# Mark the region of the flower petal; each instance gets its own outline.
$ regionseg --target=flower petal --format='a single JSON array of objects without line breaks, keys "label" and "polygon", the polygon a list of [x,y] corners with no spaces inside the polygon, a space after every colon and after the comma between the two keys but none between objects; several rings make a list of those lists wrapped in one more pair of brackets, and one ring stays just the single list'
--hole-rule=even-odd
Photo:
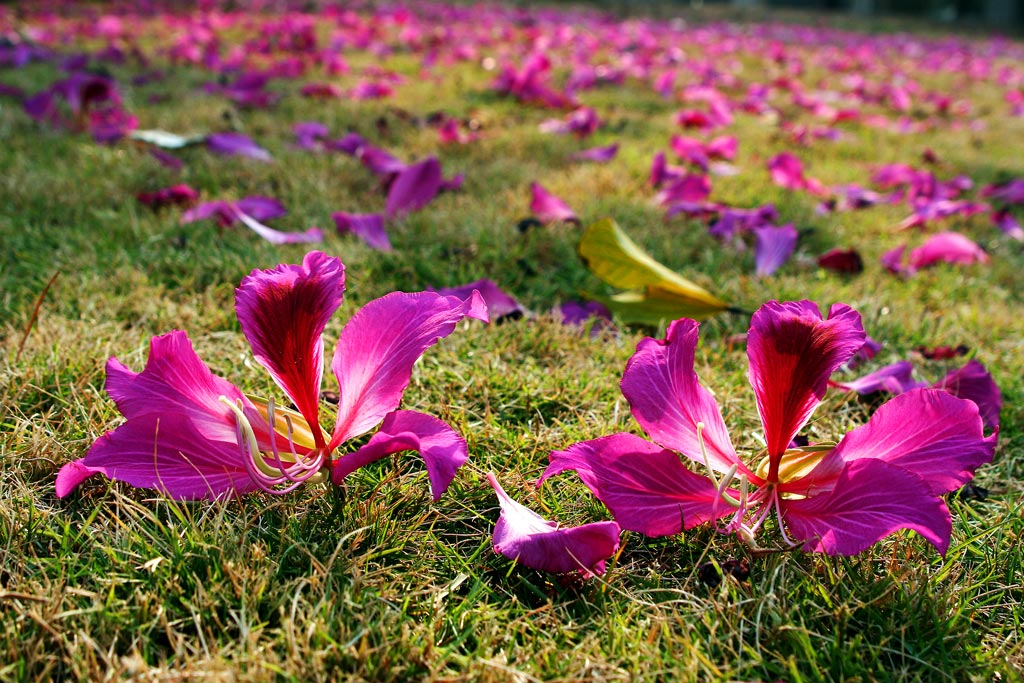
[{"label": "flower petal", "polygon": [[985,426],[991,429],[998,428],[1001,405],[1001,391],[983,364],[976,359],[972,359],[962,368],[951,371],[941,380],[933,385],[934,388],[945,390],[955,396],[973,401],[978,407]]},{"label": "flower petal", "polygon": [[840,473],[831,493],[801,499],[781,500],[782,514],[792,539],[804,542],[804,550],[837,555],[853,555],[861,552],[876,542],[900,529],[912,529],[929,541],[941,554],[945,554],[949,544],[952,524],[949,512],[943,500],[932,492],[926,482],[902,468],[881,460],[864,459],[847,463]]},{"label": "flower petal", "polygon": [[976,263],[988,263],[990,259],[986,252],[974,242],[962,234],[950,231],[933,234],[924,244],[910,252],[909,259],[910,267],[914,269],[926,268],[940,262],[965,265]]},{"label": "flower petal", "polygon": [[379,214],[354,214],[342,212],[336,212],[331,215],[339,234],[351,233],[356,235],[372,248],[381,251],[393,251],[384,225],[384,217]]},{"label": "flower petal", "polygon": [[318,243],[323,241],[323,236],[320,228],[312,227],[303,233],[284,232],[276,230],[259,222],[250,216],[235,207],[230,207],[235,217],[252,230],[269,242],[277,245],[299,243]]},{"label": "flower petal", "polygon": [[141,373],[134,373],[115,358],[108,360],[105,388],[121,412],[129,421],[142,416],[181,414],[191,423],[191,430],[208,439],[230,441],[236,439],[235,418],[218,398],[223,395],[233,402],[240,400],[247,406],[249,401],[238,388],[226,380],[212,373],[196,354],[186,332],[174,331],[150,339],[150,350],[146,365]]},{"label": "flower petal", "polygon": [[455,287],[439,289],[435,292],[444,296],[454,296],[460,299],[464,299],[470,296],[474,290],[478,291],[482,297],[487,307],[487,311],[490,321],[495,322],[505,318],[512,319],[520,318],[526,313],[526,309],[513,297],[504,291],[492,280],[485,278],[463,285]]},{"label": "flower petal", "polygon": [[574,444],[564,451],[553,451],[550,456],[550,463],[538,483],[565,470],[575,470],[585,485],[608,507],[616,521],[624,528],[652,536],[672,535],[731,512],[732,508],[722,505],[721,515],[716,515],[717,489],[708,478],[694,473],[683,466],[676,454],[631,434],[620,433]]},{"label": "flower petal", "polygon": [[501,513],[494,530],[493,543],[494,551],[529,568],[555,573],[564,573],[580,570],[586,575],[604,573],[605,560],[614,555],[619,546],[620,526],[613,521],[598,522],[570,528],[559,528],[556,523],[545,520],[529,509],[511,499],[500,486],[493,474],[488,474],[487,478],[497,494],[501,508]]},{"label": "flower petal", "polygon": [[[735,464],[741,473],[754,476],[739,459],[732,444],[719,407],[712,394],[700,384],[694,369],[694,357],[698,339],[699,323],[689,319],[680,319],[670,324],[665,341],[646,338],[639,343],[636,351],[627,363],[620,385],[623,394],[629,403],[634,417],[652,440],[664,447],[682,454],[700,465],[706,465],[722,473]],[[697,434],[697,423],[704,423],[702,434],[709,462],[704,462]]]},{"label": "flower petal", "polygon": [[[972,402],[935,389],[915,389],[892,399],[879,407],[867,423],[848,433],[837,446],[807,477],[807,484],[836,476],[845,463],[863,459],[877,459],[911,472],[926,483],[935,496],[957,489],[972,479],[976,468],[992,459],[997,435],[985,438],[978,407]],[[797,481],[788,490],[799,493]]]},{"label": "flower petal", "polygon": [[344,288],[344,266],[339,259],[314,251],[307,254],[302,265],[282,264],[271,270],[255,270],[243,279],[236,291],[236,312],[243,331],[252,346],[256,360],[268,369],[277,384],[281,387],[313,429],[319,447],[324,445],[318,422],[318,403],[323,370],[323,341],[321,336],[329,319],[341,304]]},{"label": "flower petal", "polygon": [[240,155],[263,161],[271,161],[272,157],[269,152],[258,145],[249,137],[239,133],[231,132],[209,134],[206,139],[206,147],[215,153],[225,155]]},{"label": "flower petal", "polygon": [[530,187],[532,195],[530,211],[541,223],[548,223],[562,221],[579,224],[579,219],[576,214],[563,200],[549,192],[538,183],[533,182]]},{"label": "flower petal", "polygon": [[430,202],[439,192],[442,180],[442,173],[440,163],[432,156],[420,162],[406,166],[399,172],[390,186],[387,197],[385,213],[389,217],[401,213],[406,213],[420,210]]},{"label": "flower petal", "polygon": [[[186,414],[169,412],[164,414],[151,413],[135,417],[97,440],[84,458],[64,466],[57,477],[57,494],[63,498],[87,477],[100,473],[113,480],[123,481],[136,487],[154,489],[177,499],[217,498],[226,495],[234,496],[259,489],[246,470],[243,451],[234,434],[231,442],[204,438],[195,431]],[[225,420],[234,420],[233,415],[226,406],[221,405]]]},{"label": "flower petal", "polygon": [[371,437],[370,441],[355,452],[337,459],[333,464],[332,478],[335,484],[341,484],[344,478],[359,468],[390,454],[410,450],[419,452],[423,457],[428,473],[433,499],[438,501],[450,484],[456,472],[468,459],[468,450],[464,439],[447,424],[438,418],[414,411],[399,410],[387,414],[379,430]]},{"label": "flower petal", "polygon": [[909,361],[899,361],[899,362],[885,366],[873,372],[856,379],[845,382],[836,382],[832,384],[839,388],[865,395],[883,391],[898,395],[915,388],[927,387],[926,383],[913,379],[913,364]]},{"label": "flower petal", "polygon": [[460,320],[467,316],[487,321],[486,304],[476,291],[466,301],[429,292],[410,293],[394,292],[369,303],[354,315],[342,331],[333,359],[332,368],[338,380],[340,397],[337,421],[330,447],[334,448],[345,440],[367,432],[398,406],[410,380],[413,366],[427,348],[453,331]]},{"label": "flower petal", "polygon": [[828,379],[835,370],[849,360],[864,345],[865,335],[859,313],[844,304],[833,304],[827,320],[823,320],[815,303],[806,300],[799,302],[767,302],[754,314],[748,335],[749,379],[756,393],[758,409],[764,427],[769,456],[774,458],[768,479],[772,482],[777,474],[778,461],[792,439],[809,418],[826,392]]},{"label": "flower petal", "polygon": [[793,223],[781,226],[764,225],[753,230],[756,238],[755,251],[755,272],[758,277],[763,277],[771,275],[789,259],[795,249],[799,235]]}]

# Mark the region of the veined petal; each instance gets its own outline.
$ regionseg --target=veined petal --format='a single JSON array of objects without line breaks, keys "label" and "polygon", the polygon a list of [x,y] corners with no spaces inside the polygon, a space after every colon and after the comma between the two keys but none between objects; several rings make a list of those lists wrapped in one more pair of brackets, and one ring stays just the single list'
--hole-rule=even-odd
[{"label": "veined petal", "polygon": [[340,260],[315,251],[307,254],[302,265],[282,264],[271,270],[255,270],[243,279],[236,291],[236,312],[244,333],[252,347],[256,360],[266,368],[313,429],[319,447],[325,444],[318,425],[318,403],[324,363],[322,333],[331,316],[341,303],[344,290],[344,267]]},{"label": "veined petal", "polygon": [[761,226],[754,229],[756,239],[755,248],[755,268],[757,277],[769,276],[788,261],[795,249],[799,235],[792,223],[778,227],[769,225]]},{"label": "veined petal", "polygon": [[694,473],[681,464],[678,455],[629,433],[620,433],[574,444],[564,451],[553,451],[550,456],[550,463],[538,483],[565,470],[575,470],[585,485],[608,507],[616,521],[624,528],[652,536],[672,535],[732,512],[733,508],[723,503],[716,516],[715,502],[718,497],[716,487],[708,478]]},{"label": "veined petal", "polygon": [[[711,393],[700,384],[694,369],[694,359],[698,338],[699,323],[689,319],[681,319],[670,324],[665,340],[646,338],[639,343],[636,351],[627,363],[620,386],[635,418],[652,440],[664,447],[682,454],[701,465],[706,465],[719,472],[723,472],[738,464],[740,473],[753,475],[739,459],[732,444],[718,405]],[[705,464],[697,433],[697,423],[703,423],[702,438],[709,458]]]},{"label": "veined petal", "polygon": [[804,550],[837,555],[853,555],[861,552],[876,542],[900,529],[911,529],[920,534],[943,555],[948,548],[952,526],[949,512],[943,500],[930,490],[926,481],[904,469],[879,459],[863,459],[847,463],[836,480],[834,488],[830,493],[807,498],[781,501],[782,515],[793,539],[804,542]]},{"label": "veined petal", "polygon": [[465,300],[429,292],[409,293],[395,292],[370,302],[354,315],[342,331],[333,359],[332,368],[339,384],[339,400],[338,415],[330,449],[348,439],[367,432],[398,406],[410,380],[413,366],[427,348],[451,333],[465,316],[487,321],[486,304],[477,291]]},{"label": "veined petal", "polygon": [[[98,439],[84,458],[64,466],[58,475],[56,486],[58,496],[66,496],[86,478],[98,473],[136,487],[154,489],[177,499],[214,498],[244,494],[258,489],[245,467],[245,453],[235,437],[230,441],[213,440],[200,435],[184,413],[169,412],[165,414],[150,413],[134,417],[124,424]],[[230,413],[222,404],[222,412]]]},{"label": "veined petal", "polygon": [[186,333],[182,331],[173,331],[151,339],[149,356],[142,373],[134,373],[114,357],[108,360],[105,388],[122,414],[130,421],[139,417],[179,414],[191,423],[190,431],[197,433],[201,438],[223,441],[233,441],[236,437],[235,418],[218,398],[223,395],[233,402],[239,400],[249,406],[249,401],[239,389],[225,379],[213,374],[197,355]]},{"label": "veined petal", "polygon": [[[895,397],[878,408],[867,423],[848,433],[837,446],[806,478],[808,483],[826,480],[837,475],[846,463],[864,459],[881,460],[913,473],[927,484],[932,495],[937,496],[956,489],[972,479],[976,468],[992,459],[997,435],[985,438],[977,404],[936,389],[916,389]],[[791,491],[800,493],[799,482],[794,482]]]},{"label": "veined petal", "polygon": [[579,570],[587,574],[603,574],[605,561],[616,553],[619,546],[620,526],[613,521],[598,522],[575,527],[559,528],[558,524],[544,519],[508,496],[491,473],[486,477],[497,494],[502,511],[494,529],[493,540],[494,551],[508,558],[533,569],[556,573],[565,573]]},{"label": "veined petal", "polygon": [[436,502],[448,488],[456,472],[468,459],[468,450],[464,439],[447,424],[438,418],[414,411],[398,410],[388,414],[370,441],[355,452],[338,458],[333,465],[332,478],[335,484],[340,484],[346,477],[357,469],[390,454],[410,450],[419,452],[423,457],[428,473],[433,498]]},{"label": "veined petal", "polygon": [[823,320],[815,303],[806,300],[799,302],[767,302],[754,314],[748,336],[749,380],[755,391],[759,413],[764,427],[768,454],[774,459],[770,468],[768,482],[776,479],[779,459],[801,427],[805,424],[826,392],[829,377],[839,367],[848,361],[864,344],[865,336],[859,313],[844,304],[833,304],[827,320]]}]

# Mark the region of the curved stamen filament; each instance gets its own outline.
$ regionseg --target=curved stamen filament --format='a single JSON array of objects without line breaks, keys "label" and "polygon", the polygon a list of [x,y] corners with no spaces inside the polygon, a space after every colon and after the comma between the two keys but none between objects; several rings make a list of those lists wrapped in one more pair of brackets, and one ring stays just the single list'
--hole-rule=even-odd
[{"label": "curved stamen filament", "polygon": [[[241,400],[232,401],[225,396],[220,396],[219,400],[230,408],[236,419],[236,426],[239,444],[245,455],[243,462],[247,472],[255,484],[265,491],[276,494],[288,493],[320,473],[323,457],[322,451],[316,449],[312,451],[308,459],[299,454],[295,446],[290,419],[286,415],[286,422],[288,426],[288,451],[282,454],[277,445],[277,434],[274,428],[273,401],[268,401],[270,444],[273,457],[269,458],[261,451],[251,423],[244,413]],[[287,482],[289,484],[283,488],[277,488]]]},{"label": "curved stamen filament", "polygon": [[[744,505],[726,490],[732,482],[738,469],[738,463],[734,463],[719,481],[711,464],[703,436],[705,426],[703,422],[696,423],[697,438],[703,462],[708,472],[708,477],[716,488],[718,497],[733,507],[742,509]],[[741,489],[746,490],[746,475],[740,475]]]}]

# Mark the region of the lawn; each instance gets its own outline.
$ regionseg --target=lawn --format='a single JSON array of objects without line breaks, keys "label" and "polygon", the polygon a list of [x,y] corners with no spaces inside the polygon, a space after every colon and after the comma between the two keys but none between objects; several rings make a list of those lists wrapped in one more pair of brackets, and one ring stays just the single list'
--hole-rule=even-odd
[{"label": "lawn", "polygon": [[[1024,46],[1006,39],[937,33],[843,32],[808,14],[808,23],[737,23],[660,5],[657,19],[571,7],[366,3],[343,8],[327,3],[164,3],[12,3],[0,11],[0,680],[449,681],[1014,681],[1024,677],[1024,340],[1024,206],[1024,154]],[[632,323],[634,309],[615,307],[615,320],[568,325],[553,311],[566,302],[615,296],[576,253],[587,227],[609,217],[647,254],[729,305],[702,322],[694,369],[716,398],[736,449],[754,467],[765,442],[745,351],[751,315],[769,300],[849,304],[881,350],[857,367],[832,375],[838,385],[907,360],[917,382],[932,384],[971,360],[983,364],[1003,396],[995,455],[977,470],[972,487],[945,495],[953,527],[944,557],[917,532],[899,531],[849,557],[790,548],[772,519],[757,536],[758,549],[706,525],[656,538],[628,530],[602,575],[544,573],[495,552],[491,539],[500,506],[486,475],[492,472],[512,498],[566,527],[613,519],[610,511],[570,472],[536,485],[554,450],[619,432],[645,436],[619,386],[626,363],[644,337],[665,338],[675,314]],[[485,323],[467,318],[417,362],[401,408],[436,415],[464,437],[470,458],[436,502],[421,458],[407,451],[358,469],[339,486],[313,482],[293,492],[186,501],[96,475],[58,498],[56,474],[126,420],[104,388],[108,358],[141,372],[154,336],[183,329],[210,370],[250,394],[287,402],[249,346],[235,310],[235,289],[252,270],[299,263],[313,248],[342,260],[346,270],[344,302],[323,331],[327,367],[344,324],[365,304],[390,292],[453,288],[487,277],[514,300]],[[890,395],[831,387],[802,433],[813,442],[833,441],[868,420]],[[433,156],[454,187],[396,198],[395,178],[366,151],[391,154],[403,170]],[[280,233],[270,242],[236,219],[241,199],[275,199],[288,213],[253,216]],[[382,216],[387,243],[334,229],[337,213]],[[843,273],[818,258],[834,249],[856,249],[863,270]],[[156,208],[138,196],[178,185],[198,193]],[[324,424],[333,424],[338,382],[328,368],[320,410]],[[239,155],[216,152],[222,133],[239,133],[259,147]],[[225,219],[182,220],[188,207],[216,200]],[[768,206],[766,220],[747,226],[735,211]],[[579,159],[575,153],[618,145],[610,160]],[[534,182],[563,203],[531,206]],[[668,165],[653,188],[652,162],[662,152]],[[773,173],[787,153],[803,168]],[[929,240],[955,234],[954,250]],[[336,456],[366,444],[361,435]]]}]

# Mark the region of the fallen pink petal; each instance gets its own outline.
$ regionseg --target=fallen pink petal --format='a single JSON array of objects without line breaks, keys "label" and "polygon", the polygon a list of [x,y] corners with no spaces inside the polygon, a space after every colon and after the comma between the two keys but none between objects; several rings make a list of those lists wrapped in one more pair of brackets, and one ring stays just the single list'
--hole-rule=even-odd
[{"label": "fallen pink petal", "polygon": [[493,545],[495,552],[529,568],[554,573],[580,572],[585,576],[605,573],[605,564],[619,549],[620,526],[613,521],[591,523],[577,527],[560,528],[557,523],[548,521],[509,497],[491,473],[486,476],[498,497],[501,512],[493,533]]},{"label": "fallen pink petal", "polygon": [[534,182],[530,187],[532,197],[530,205],[530,212],[542,223],[565,222],[579,224],[579,219],[577,215],[563,200],[549,192],[538,183]]}]

